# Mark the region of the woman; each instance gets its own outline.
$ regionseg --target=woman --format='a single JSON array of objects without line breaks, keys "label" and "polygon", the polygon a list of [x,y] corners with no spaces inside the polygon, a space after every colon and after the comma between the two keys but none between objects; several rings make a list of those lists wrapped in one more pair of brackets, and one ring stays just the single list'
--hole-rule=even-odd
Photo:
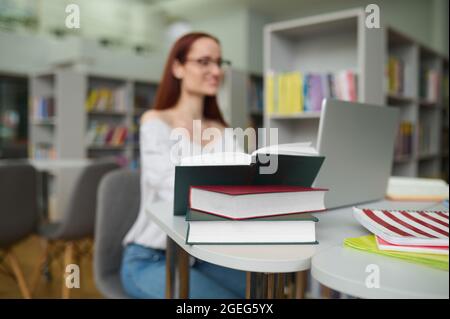
[{"label": "woman", "polygon": [[[165,254],[166,234],[146,216],[145,207],[149,201],[165,200],[172,201],[174,194],[174,179],[176,163],[171,155],[174,147],[185,147],[170,139],[170,131],[175,128],[183,128],[190,132],[189,149],[202,150],[206,144],[212,142],[198,138],[192,139],[193,126],[194,120],[201,120],[201,129],[214,128],[224,132],[226,125],[218,107],[216,97],[223,74],[221,52],[219,41],[211,35],[200,33],[190,33],[180,38],[174,45],[168,58],[157,94],[154,107],[142,116],[140,129],[141,163],[141,207],[137,220],[124,240],[125,248],[123,256],[121,274],[123,286],[129,295],[136,298],[163,298],[165,293]],[[243,298],[245,293],[245,274],[240,271],[225,268],[197,260],[190,270],[190,290],[189,294],[191,298]]]}]

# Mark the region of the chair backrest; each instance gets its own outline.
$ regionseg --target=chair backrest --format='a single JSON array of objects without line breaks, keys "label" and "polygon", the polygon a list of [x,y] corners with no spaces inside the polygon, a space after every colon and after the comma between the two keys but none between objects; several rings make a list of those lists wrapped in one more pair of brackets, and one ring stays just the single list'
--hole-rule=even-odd
[{"label": "chair backrest", "polygon": [[25,163],[8,163],[4,162],[0,164],[0,248],[7,248],[17,242],[34,232],[37,226],[38,218],[37,189],[37,173],[33,166]]},{"label": "chair backrest", "polygon": [[135,221],[138,215],[140,206],[140,173],[126,169],[122,169],[108,174],[102,180],[98,192],[98,196],[95,235],[94,260],[94,269],[96,285],[105,295],[111,295],[111,292],[107,293],[107,287],[112,286],[107,283],[108,278],[117,277],[120,271],[123,250],[122,243],[125,236]]},{"label": "chair backrest", "polygon": [[67,207],[63,215],[57,237],[66,240],[75,240],[94,235],[96,209],[97,207],[97,191],[101,180],[103,176],[111,171],[120,168],[115,162],[99,160],[87,165],[80,174],[77,180],[72,194],[68,202]]}]

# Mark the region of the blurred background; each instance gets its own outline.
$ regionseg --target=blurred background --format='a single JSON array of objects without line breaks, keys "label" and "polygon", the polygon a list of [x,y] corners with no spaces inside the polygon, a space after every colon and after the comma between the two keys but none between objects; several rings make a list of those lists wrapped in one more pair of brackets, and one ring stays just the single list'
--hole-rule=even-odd
[{"label": "blurred background", "polygon": [[[444,0],[277,0],[0,0],[0,160],[30,159],[35,167],[45,173],[41,209],[47,220],[59,220],[66,209],[74,187],[87,162],[94,159],[112,159],[118,166],[139,169],[138,121],[141,114],[151,106],[169,49],[178,37],[189,31],[203,31],[213,34],[221,41],[223,57],[232,61],[220,93],[220,105],[227,121],[234,127],[276,127],[280,129],[280,143],[293,142],[299,134],[308,135],[314,141],[320,115],[320,106],[303,104],[288,92],[288,106],[272,101],[275,89],[267,83],[278,81],[287,87],[296,79],[306,83],[316,76],[330,78],[329,87],[321,86],[319,96],[366,102],[401,108],[401,117],[392,168],[395,176],[443,178],[448,181],[448,104],[449,2]],[[361,23],[365,7],[373,2],[381,9],[381,28],[372,32]],[[37,240],[30,240],[18,248],[25,256],[25,272],[29,271],[37,257],[31,253],[39,244]],[[68,4],[78,4],[80,11],[80,28],[67,28],[65,24]],[[0,274],[0,297],[20,296],[19,291]],[[78,297],[100,297],[92,280],[87,279],[87,290],[76,293]],[[42,287],[37,296],[46,297],[59,296],[59,285]],[[257,145],[247,145],[252,150]]]}]

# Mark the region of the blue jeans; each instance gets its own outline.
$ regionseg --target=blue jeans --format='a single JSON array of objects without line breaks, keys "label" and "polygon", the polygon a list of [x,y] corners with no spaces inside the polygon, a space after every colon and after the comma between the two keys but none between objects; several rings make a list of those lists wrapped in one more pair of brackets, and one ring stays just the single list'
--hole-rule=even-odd
[{"label": "blue jeans", "polygon": [[[166,259],[165,255],[165,251],[153,249],[136,244],[129,244],[125,249],[123,254],[121,270],[121,278],[123,287],[129,296],[136,298],[165,298],[165,275],[166,269],[165,263]],[[214,299],[221,298],[225,299],[232,298],[245,298],[245,272],[219,266],[206,262],[197,259],[195,263],[190,269],[190,277],[189,298],[210,298]]]}]

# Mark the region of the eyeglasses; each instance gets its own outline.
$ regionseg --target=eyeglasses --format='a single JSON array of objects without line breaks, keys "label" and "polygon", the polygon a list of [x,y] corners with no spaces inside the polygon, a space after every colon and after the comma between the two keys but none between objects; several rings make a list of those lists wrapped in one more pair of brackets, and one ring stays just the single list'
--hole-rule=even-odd
[{"label": "eyeglasses", "polygon": [[218,67],[222,69],[226,67],[231,66],[231,61],[222,59],[221,58],[216,60],[208,57],[203,57],[205,58],[191,59],[187,59],[184,61],[189,62],[194,62],[196,63],[203,68],[209,68],[214,64],[218,66]]}]

